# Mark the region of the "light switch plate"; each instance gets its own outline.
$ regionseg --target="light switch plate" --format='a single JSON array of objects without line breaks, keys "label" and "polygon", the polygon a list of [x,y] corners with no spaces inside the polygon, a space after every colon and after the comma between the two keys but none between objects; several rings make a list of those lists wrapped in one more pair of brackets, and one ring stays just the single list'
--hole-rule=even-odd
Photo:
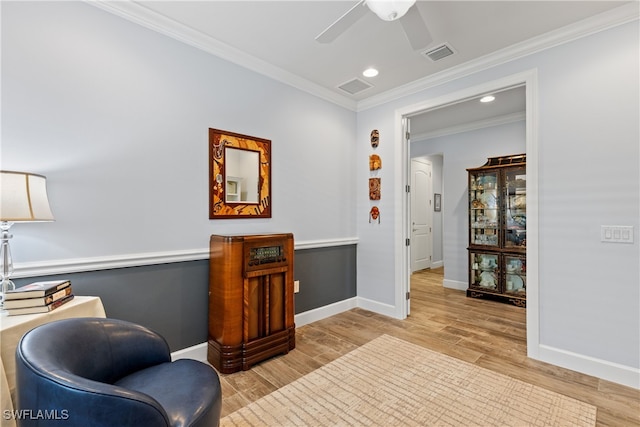
[{"label": "light switch plate", "polygon": [[634,243],[634,226],[619,226],[601,225],[601,242],[622,243]]}]

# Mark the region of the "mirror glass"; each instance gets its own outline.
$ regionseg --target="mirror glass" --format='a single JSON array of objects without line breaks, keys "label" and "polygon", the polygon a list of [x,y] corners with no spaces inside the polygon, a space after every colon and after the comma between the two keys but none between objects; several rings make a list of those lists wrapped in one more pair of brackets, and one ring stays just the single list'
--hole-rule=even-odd
[{"label": "mirror glass", "polygon": [[225,176],[224,181],[226,185],[225,200],[226,204],[235,203],[248,203],[257,204],[259,200],[259,151],[234,148],[230,147],[225,147]]},{"label": "mirror glass", "polygon": [[215,129],[209,129],[209,219],[263,218],[271,218],[271,141],[266,139],[253,137]]}]

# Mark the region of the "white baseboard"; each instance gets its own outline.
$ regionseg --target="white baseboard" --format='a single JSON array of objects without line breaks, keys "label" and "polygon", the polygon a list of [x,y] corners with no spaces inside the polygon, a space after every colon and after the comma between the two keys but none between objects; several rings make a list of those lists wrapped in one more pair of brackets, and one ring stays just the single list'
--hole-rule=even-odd
[{"label": "white baseboard", "polygon": [[469,287],[467,282],[455,281],[454,280],[444,279],[443,282],[443,287],[452,289],[461,290],[465,290]]},{"label": "white baseboard", "polygon": [[[352,298],[321,307],[298,314],[294,316],[294,321],[297,327],[305,325],[349,310],[358,306],[358,298]],[[172,360],[185,359],[194,359],[207,363],[207,349],[208,343],[204,342],[187,348],[176,351],[171,354]]]},{"label": "white baseboard", "polygon": [[[298,327],[324,319],[349,310],[353,308],[359,307],[383,314],[390,312],[389,316],[393,317],[392,307],[369,300],[355,297],[341,301],[294,315],[294,320],[296,327]],[[194,359],[207,363],[207,341],[187,348],[176,351],[171,354],[172,360],[185,359]],[[376,310],[375,307],[382,308],[384,312]]]},{"label": "white baseboard", "polygon": [[359,306],[357,296],[349,299],[341,301],[301,313],[294,316],[294,320],[296,327],[302,326],[349,310]]},{"label": "white baseboard", "polygon": [[387,316],[393,318],[398,318],[396,307],[392,305],[382,303],[365,298],[359,297],[358,300],[358,307],[363,309]]},{"label": "white baseboard", "polygon": [[640,390],[640,369],[635,368],[579,354],[545,345],[539,345],[539,351],[538,356],[541,361],[596,377],[616,383],[635,388]]},{"label": "white baseboard", "polygon": [[431,265],[432,270],[433,269],[440,268],[444,266],[444,263],[441,259],[441,261],[433,261]]},{"label": "white baseboard", "polygon": [[[640,389],[640,369],[630,367],[544,345],[539,345],[538,359],[551,364],[627,386]],[[312,323],[357,307],[394,318],[396,318],[395,307],[364,298],[356,297],[297,314],[294,319],[297,327]],[[207,341],[172,353],[172,360],[189,358],[207,363]],[[467,284],[462,282],[451,281],[448,287],[463,290],[467,288]]]},{"label": "white baseboard", "polygon": [[203,362],[207,363],[207,347],[209,343],[205,342],[171,353],[172,362],[179,359],[194,359]]}]

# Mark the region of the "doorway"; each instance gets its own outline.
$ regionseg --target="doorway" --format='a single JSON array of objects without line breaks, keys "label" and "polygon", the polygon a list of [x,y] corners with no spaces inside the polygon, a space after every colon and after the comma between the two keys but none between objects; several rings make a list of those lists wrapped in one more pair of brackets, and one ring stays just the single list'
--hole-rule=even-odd
[{"label": "doorway", "polygon": [[[410,126],[410,121],[412,117],[456,103],[461,103],[488,93],[500,91],[519,86],[524,86],[526,95],[525,131],[527,162],[527,194],[528,198],[527,229],[527,265],[527,356],[537,359],[540,351],[538,321],[539,317],[538,294],[538,218],[537,200],[538,164],[536,131],[537,105],[536,99],[537,87],[537,74],[535,70],[526,72],[455,92],[411,106],[396,111],[397,122],[403,130]],[[397,299],[400,303],[399,312],[402,318],[407,316],[409,301],[405,296],[410,287],[411,255],[410,245],[406,245],[401,252],[401,279],[396,287]],[[411,168],[409,143],[411,138],[407,132],[402,132],[399,150],[403,159],[401,173],[405,188],[411,181]],[[412,233],[411,204],[409,193],[405,192],[403,199],[403,237],[408,240]],[[446,252],[443,263],[448,264]],[[447,213],[443,212],[446,223]]]}]

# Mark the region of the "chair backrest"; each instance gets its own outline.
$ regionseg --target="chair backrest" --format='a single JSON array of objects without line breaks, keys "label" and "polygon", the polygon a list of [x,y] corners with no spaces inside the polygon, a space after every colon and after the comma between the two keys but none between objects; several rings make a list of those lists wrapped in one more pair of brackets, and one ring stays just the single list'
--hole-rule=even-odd
[{"label": "chair backrest", "polygon": [[64,372],[91,380],[110,384],[125,376],[144,368],[171,360],[169,346],[162,336],[140,325],[116,319],[94,318],[75,318],[56,321],[42,325],[25,334],[20,343],[18,349],[25,361],[31,365],[34,370],[64,376]]}]

